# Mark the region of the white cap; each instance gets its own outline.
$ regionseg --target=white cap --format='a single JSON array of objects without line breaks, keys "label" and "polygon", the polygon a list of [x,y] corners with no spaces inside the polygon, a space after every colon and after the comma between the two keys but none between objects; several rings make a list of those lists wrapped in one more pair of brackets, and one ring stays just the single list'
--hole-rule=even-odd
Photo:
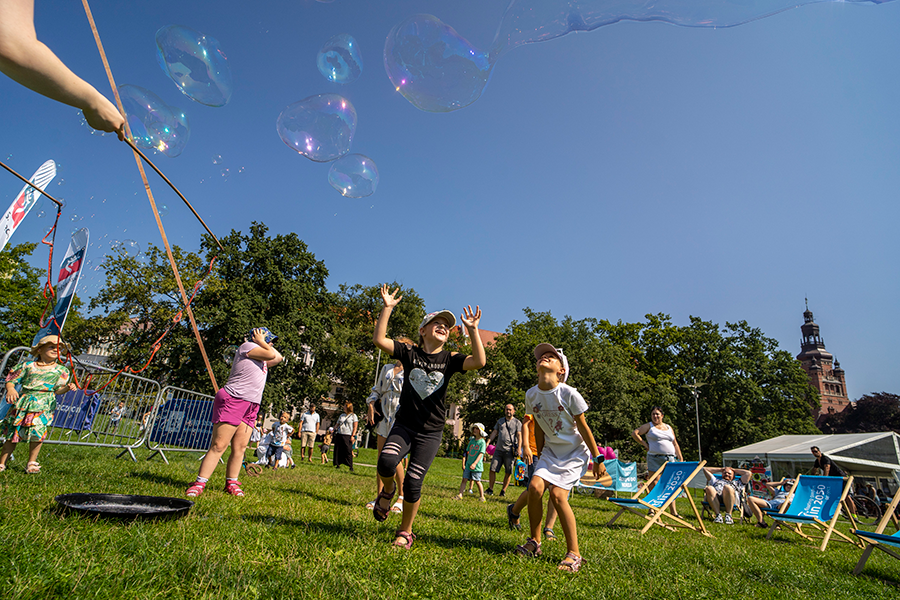
[{"label": "white cap", "polygon": [[564,370],[564,373],[560,379],[564,384],[567,380],[569,375],[569,367],[567,359],[561,348],[555,348],[552,344],[546,343],[542,343],[534,348],[535,359],[539,361],[542,355],[548,352],[555,354],[560,361]]},{"label": "white cap", "polygon": [[477,422],[472,424],[473,425],[469,429],[474,428],[478,429],[482,437],[486,437],[486,432],[485,428],[483,424],[479,422]]},{"label": "white cap", "polygon": [[440,310],[440,311],[429,313],[425,316],[420,325],[419,329],[424,327],[434,319],[440,317],[444,318],[447,322],[449,328],[453,328],[456,322],[454,314],[448,310]]}]

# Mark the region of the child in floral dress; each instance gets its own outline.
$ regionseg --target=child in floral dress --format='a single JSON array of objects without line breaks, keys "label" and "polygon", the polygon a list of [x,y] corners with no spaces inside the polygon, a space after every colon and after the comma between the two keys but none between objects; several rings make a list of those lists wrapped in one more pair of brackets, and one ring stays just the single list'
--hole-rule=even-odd
[{"label": "child in floral dress", "polygon": [[[8,374],[6,384],[6,402],[14,405],[0,424],[0,437],[6,437],[6,442],[0,452],[0,471],[5,470],[7,461],[19,441],[28,441],[30,446],[26,473],[36,474],[41,470],[37,458],[52,421],[56,407],[56,394],[76,389],[75,384],[70,382],[70,371],[63,365],[59,364],[59,347],[65,348],[57,335],[43,336],[30,352],[37,359]],[[21,383],[21,394],[14,387]]]}]

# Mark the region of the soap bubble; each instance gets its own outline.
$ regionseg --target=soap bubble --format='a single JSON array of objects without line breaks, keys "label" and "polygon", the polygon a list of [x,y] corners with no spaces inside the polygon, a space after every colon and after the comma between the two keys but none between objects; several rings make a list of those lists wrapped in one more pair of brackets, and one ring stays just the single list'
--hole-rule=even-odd
[{"label": "soap bubble", "polygon": [[222,156],[217,154],[212,157],[212,162],[215,166],[223,162]]},{"label": "soap bubble", "polygon": [[223,358],[227,365],[231,365],[233,361],[235,355],[238,349],[238,345],[229,345],[224,349],[223,354]]},{"label": "soap bubble", "polygon": [[169,25],[158,30],[156,36],[158,62],[163,70],[175,83],[184,94],[198,103],[213,107],[223,106],[228,103],[233,91],[233,82],[226,56],[215,39],[189,28],[176,25]]},{"label": "soap bubble", "polygon": [[363,64],[358,44],[354,38],[348,34],[339,34],[328,40],[319,51],[317,57],[317,65],[321,74],[330,81],[344,84],[353,82],[361,75]]},{"label": "soap bubble", "polygon": [[71,222],[75,222],[79,220],[79,219],[78,215],[73,213],[70,217]]},{"label": "soap bubble", "polygon": [[122,243],[118,240],[111,240],[109,247],[110,247],[110,250],[116,251],[120,248],[121,244]]},{"label": "soap bubble", "polygon": [[224,168],[221,172],[221,177],[222,175],[223,180],[227,180],[230,174],[230,170],[228,168]]},{"label": "soap bubble", "polygon": [[348,154],[333,163],[328,174],[328,182],[344,196],[351,198],[359,198],[371,195],[375,192],[379,181],[379,176],[377,166],[371,158],[361,154]]},{"label": "soap bubble", "polygon": [[286,107],[277,119],[277,131],[283,142],[299,153],[316,162],[328,162],[348,153],[354,136],[357,123],[357,115],[355,109],[350,101],[336,94],[322,94],[309,97]]},{"label": "soap bubble", "polygon": [[174,158],[182,153],[190,137],[190,128],[186,115],[178,109],[169,106],[153,93],[140,87],[126,84],[118,88],[136,146],[146,149],[156,150]]},{"label": "soap bubble", "polygon": [[480,97],[490,77],[492,66],[486,55],[456,33],[454,29],[430,15],[416,15],[405,20],[395,26],[387,36],[384,49],[384,62],[386,71],[396,90],[420,110],[431,112],[448,112],[468,106]]},{"label": "soap bubble", "polygon": [[141,252],[139,243],[132,239],[124,239],[120,244],[118,248],[119,251],[124,254],[131,257],[135,257]]},{"label": "soap bubble", "polygon": [[159,205],[157,208],[159,215],[162,217],[167,215],[169,211],[167,205],[163,204],[164,205]]},{"label": "soap bubble", "polygon": [[41,218],[45,216],[45,211],[43,210],[39,210],[36,217]]}]

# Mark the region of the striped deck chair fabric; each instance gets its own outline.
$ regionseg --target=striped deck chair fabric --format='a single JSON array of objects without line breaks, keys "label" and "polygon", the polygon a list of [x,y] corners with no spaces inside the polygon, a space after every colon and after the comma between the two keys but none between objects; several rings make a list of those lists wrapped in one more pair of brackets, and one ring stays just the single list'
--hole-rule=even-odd
[{"label": "striped deck chair fabric", "polygon": [[853,572],[854,575],[858,575],[864,567],[873,549],[878,549],[900,560],[900,555],[890,549],[889,547],[900,549],[900,528],[892,535],[887,535],[883,533],[900,500],[900,492],[898,490],[874,532],[855,529],[851,532],[860,538],[867,544],[858,563]]},{"label": "striped deck chair fabric", "polygon": [[[626,510],[648,521],[641,530],[642,535],[655,524],[673,531],[677,528],[691,529],[708,537],[712,537],[706,529],[691,495],[686,493],[698,525],[694,525],[666,511],[682,491],[687,492],[687,485],[704,466],[706,462],[667,462],[644,484],[632,498],[608,498],[606,499],[622,508],[606,525],[611,526]],[[646,490],[655,482],[655,487],[647,494]]]},{"label": "striped deck chair fabric", "polygon": [[[774,519],[766,538],[770,540],[776,528],[781,522],[787,524],[786,530],[794,533],[809,541],[821,539],[820,551],[824,551],[833,534],[837,535],[845,541],[862,547],[860,543],[837,530],[835,525],[843,509],[855,528],[853,516],[847,508],[846,497],[851,488],[853,477],[849,477],[846,481],[839,477],[799,475],[786,501],[778,512],[765,511]],[[821,536],[809,534],[803,530],[803,526],[809,526],[821,532]]]}]

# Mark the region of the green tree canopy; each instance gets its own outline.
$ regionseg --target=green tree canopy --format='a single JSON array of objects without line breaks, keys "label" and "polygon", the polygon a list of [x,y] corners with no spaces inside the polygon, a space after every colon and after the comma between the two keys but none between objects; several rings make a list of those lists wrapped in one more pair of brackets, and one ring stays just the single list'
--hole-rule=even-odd
[{"label": "green tree canopy", "polygon": [[822,432],[830,434],[859,433],[893,431],[900,434],[900,395],[884,392],[865,394],[841,412],[825,416],[820,425]]}]

